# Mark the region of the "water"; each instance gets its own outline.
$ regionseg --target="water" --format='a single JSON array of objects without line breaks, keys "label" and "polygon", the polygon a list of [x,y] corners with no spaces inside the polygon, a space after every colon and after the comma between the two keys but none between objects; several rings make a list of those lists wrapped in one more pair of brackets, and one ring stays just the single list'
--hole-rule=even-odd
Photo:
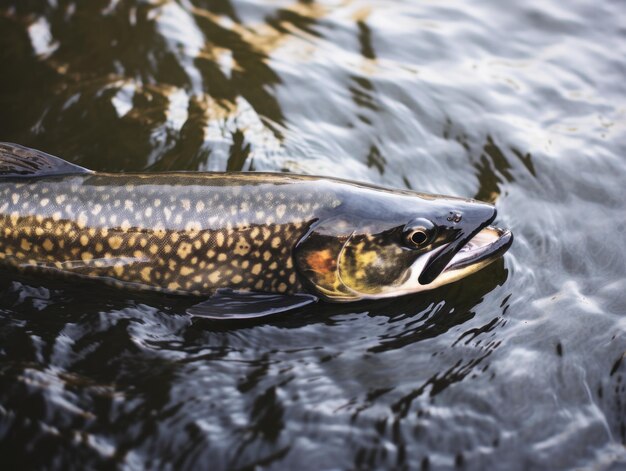
[{"label": "water", "polygon": [[249,0],[4,1],[0,7],[0,139],[39,148],[95,170],[266,170],[331,175],[389,186],[478,198],[497,204],[500,225],[511,229],[517,238],[504,260],[463,281],[432,293],[373,303],[315,306],[295,315],[255,324],[221,324],[189,318],[184,299],[119,292],[96,285],[76,285],[0,274],[0,457],[23,468],[224,469],[624,469],[626,465],[626,163],[626,11],[622,2],[532,1],[505,5],[494,0],[463,2]]}]

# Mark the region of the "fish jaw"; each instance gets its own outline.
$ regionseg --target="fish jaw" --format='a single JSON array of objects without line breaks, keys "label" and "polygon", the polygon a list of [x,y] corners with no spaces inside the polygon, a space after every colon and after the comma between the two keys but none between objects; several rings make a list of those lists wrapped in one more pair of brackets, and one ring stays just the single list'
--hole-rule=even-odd
[{"label": "fish jaw", "polygon": [[451,261],[462,248],[477,234],[491,223],[496,218],[497,212],[494,206],[485,203],[477,202],[470,202],[464,212],[464,216],[458,224],[453,224],[447,228],[452,234],[450,242],[435,253],[432,253],[419,275],[418,282],[422,285],[429,285],[444,271]]},{"label": "fish jaw", "polygon": [[[422,257],[416,261],[410,270],[410,274],[402,285],[368,298],[384,298],[421,292],[435,289],[462,279],[484,268],[504,255],[513,243],[513,236],[511,231],[491,226],[487,226],[481,230],[460,247],[439,275],[431,282],[427,284],[420,283],[419,279],[429,261],[427,257]],[[428,256],[432,258],[439,256],[448,246],[442,246]]]},{"label": "fish jaw", "polygon": [[457,281],[470,275],[484,268],[498,259],[509,249],[513,242],[513,236],[510,231],[491,226],[484,228],[462,245],[447,264],[443,271],[429,284],[423,286],[427,289],[432,289]]}]

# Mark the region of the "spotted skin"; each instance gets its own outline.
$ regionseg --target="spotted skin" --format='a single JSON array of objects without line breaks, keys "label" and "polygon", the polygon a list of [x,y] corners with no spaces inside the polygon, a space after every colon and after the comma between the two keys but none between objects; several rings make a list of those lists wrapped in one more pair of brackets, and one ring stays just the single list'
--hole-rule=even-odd
[{"label": "spotted skin", "polygon": [[209,295],[219,288],[226,288],[292,294],[304,291],[293,261],[292,250],[322,213],[336,209],[341,204],[331,187],[306,178],[257,174],[253,175],[195,174],[173,174],[135,175],[92,174],[24,180],[0,180],[0,262],[26,272],[43,271],[104,280],[114,285],[182,294]]},{"label": "spotted skin", "polygon": [[[483,267],[503,254],[513,241],[510,232],[485,228],[497,215],[493,206],[472,200],[387,189],[330,178],[281,174],[227,173],[98,174],[42,152],[9,143],[0,143],[0,264],[22,271],[97,279],[116,286],[211,297],[219,288],[230,288],[241,298],[241,291],[287,294],[306,294],[326,300],[340,302],[386,297],[432,289],[459,279]],[[480,231],[475,247],[457,255]],[[259,300],[254,293],[243,298]],[[213,310],[220,300],[213,299]]]}]

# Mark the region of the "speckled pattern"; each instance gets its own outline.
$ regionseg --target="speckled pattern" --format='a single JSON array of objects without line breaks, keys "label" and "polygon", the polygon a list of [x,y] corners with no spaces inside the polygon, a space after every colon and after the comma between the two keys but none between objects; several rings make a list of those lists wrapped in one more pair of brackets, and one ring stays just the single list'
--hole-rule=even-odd
[{"label": "speckled pattern", "polygon": [[260,174],[248,175],[180,174],[133,175],[82,175],[25,180],[0,180],[0,261],[25,271],[45,271],[102,279],[116,285],[175,293],[205,295],[223,287],[285,293],[294,293],[302,290],[292,259],[292,249],[315,220],[318,212],[340,205],[333,193],[311,180]]}]

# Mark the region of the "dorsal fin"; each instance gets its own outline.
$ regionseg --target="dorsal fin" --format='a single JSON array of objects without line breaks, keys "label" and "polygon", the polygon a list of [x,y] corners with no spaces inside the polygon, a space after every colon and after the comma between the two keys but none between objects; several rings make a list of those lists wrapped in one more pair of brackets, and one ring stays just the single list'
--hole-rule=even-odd
[{"label": "dorsal fin", "polygon": [[0,178],[28,178],[57,175],[94,173],[92,171],[84,168],[43,152],[16,144],[0,142]]}]

